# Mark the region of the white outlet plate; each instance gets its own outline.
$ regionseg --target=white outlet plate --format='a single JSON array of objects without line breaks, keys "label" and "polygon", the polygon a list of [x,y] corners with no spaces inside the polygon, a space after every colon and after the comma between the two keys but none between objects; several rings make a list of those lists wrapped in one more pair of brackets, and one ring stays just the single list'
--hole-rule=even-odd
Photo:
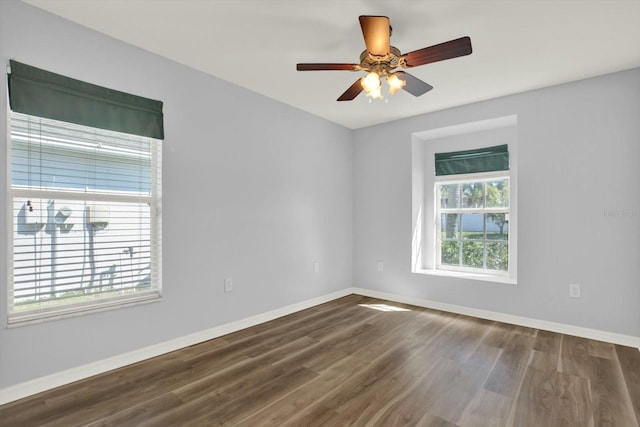
[{"label": "white outlet plate", "polygon": [[377,262],[377,271],[382,272],[384,269],[384,263],[380,261],[381,262]]},{"label": "white outlet plate", "polygon": [[315,262],[313,265],[313,271],[314,273],[318,273],[319,271],[320,266],[319,262]]},{"label": "white outlet plate", "polygon": [[233,282],[232,278],[225,278],[224,283],[224,291],[227,292],[231,292],[233,289]]},{"label": "white outlet plate", "polygon": [[570,285],[569,283],[569,293],[570,297],[575,298],[580,298],[581,296],[581,289],[580,284],[575,283],[571,283]]}]

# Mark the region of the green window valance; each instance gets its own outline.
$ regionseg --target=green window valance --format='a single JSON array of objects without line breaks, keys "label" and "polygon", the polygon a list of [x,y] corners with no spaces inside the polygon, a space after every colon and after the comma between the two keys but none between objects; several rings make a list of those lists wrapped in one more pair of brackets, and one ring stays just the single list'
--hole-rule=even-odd
[{"label": "green window valance", "polygon": [[509,170],[509,162],[508,145],[504,145],[463,151],[440,153],[435,153],[435,169],[436,176],[498,171]]},{"label": "green window valance", "polygon": [[9,76],[9,98],[11,110],[16,112],[93,127],[160,139],[164,139],[162,102],[145,98],[99,86],[50,72],[11,60],[10,64],[11,72]]}]

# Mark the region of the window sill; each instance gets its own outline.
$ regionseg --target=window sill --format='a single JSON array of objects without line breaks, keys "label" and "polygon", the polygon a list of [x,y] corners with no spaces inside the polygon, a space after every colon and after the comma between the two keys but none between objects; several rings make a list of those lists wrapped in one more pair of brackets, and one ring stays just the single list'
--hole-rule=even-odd
[{"label": "window sill", "polygon": [[7,320],[7,327],[10,328],[24,326],[85,315],[100,312],[120,309],[128,307],[141,305],[163,301],[159,291],[152,291],[144,295],[141,295],[124,299],[108,300],[103,301],[82,307],[73,306],[69,307],[61,307],[57,310],[53,310],[39,313],[10,314]]},{"label": "window sill", "polygon": [[517,279],[512,277],[485,274],[461,272],[457,271],[440,270],[434,269],[420,269],[418,270],[414,270],[413,273],[445,277],[450,277],[457,278],[480,281],[498,283],[504,284],[517,285]]}]

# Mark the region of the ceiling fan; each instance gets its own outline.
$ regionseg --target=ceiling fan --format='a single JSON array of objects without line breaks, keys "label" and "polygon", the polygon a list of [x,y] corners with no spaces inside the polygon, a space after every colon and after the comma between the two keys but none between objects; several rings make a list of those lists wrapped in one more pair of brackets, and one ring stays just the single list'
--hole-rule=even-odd
[{"label": "ceiling fan", "polygon": [[366,47],[360,56],[360,64],[336,63],[297,63],[297,71],[337,70],[354,71],[364,71],[369,74],[354,82],[336,101],[349,101],[354,99],[364,90],[369,98],[383,98],[381,78],[385,78],[391,95],[402,89],[417,97],[433,89],[431,85],[397,68],[409,68],[472,54],[471,40],[468,36],[460,38],[403,54],[395,47],[390,45],[391,28],[389,18],[385,16],[374,16],[362,15],[359,19]]}]

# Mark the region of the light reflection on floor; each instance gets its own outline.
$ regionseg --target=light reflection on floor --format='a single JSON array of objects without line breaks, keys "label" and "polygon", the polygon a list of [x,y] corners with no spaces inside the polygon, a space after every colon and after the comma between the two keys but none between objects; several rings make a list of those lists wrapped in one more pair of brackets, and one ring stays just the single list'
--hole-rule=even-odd
[{"label": "light reflection on floor", "polygon": [[392,311],[411,311],[411,310],[404,308],[393,306],[386,304],[359,304],[359,306],[387,312]]}]

